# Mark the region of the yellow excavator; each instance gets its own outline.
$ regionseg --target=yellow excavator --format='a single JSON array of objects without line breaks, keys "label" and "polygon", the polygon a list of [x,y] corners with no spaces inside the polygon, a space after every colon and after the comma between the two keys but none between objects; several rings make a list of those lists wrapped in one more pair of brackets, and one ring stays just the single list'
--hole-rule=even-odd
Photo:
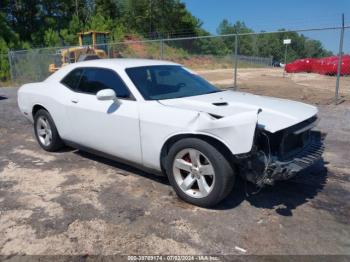
[{"label": "yellow excavator", "polygon": [[77,62],[101,58],[108,58],[107,52],[108,53],[107,43],[109,39],[109,32],[87,31],[89,32],[84,32],[78,33],[79,39],[79,47],[73,47],[64,49],[60,49],[58,53],[58,59],[57,63],[49,64],[49,72],[55,72],[60,68],[68,64]]}]

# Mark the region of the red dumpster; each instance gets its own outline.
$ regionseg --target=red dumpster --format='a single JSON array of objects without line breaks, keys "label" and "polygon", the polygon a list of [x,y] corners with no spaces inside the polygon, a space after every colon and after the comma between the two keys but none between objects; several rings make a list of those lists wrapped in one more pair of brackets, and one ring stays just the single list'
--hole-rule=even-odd
[{"label": "red dumpster", "polygon": [[311,72],[312,68],[312,64],[314,63],[315,59],[311,58],[307,58],[303,59],[300,59],[296,60],[293,62],[286,65],[285,70],[288,73],[308,72]]},{"label": "red dumpster", "polygon": [[[319,59],[313,64],[312,68],[312,72],[321,74],[326,75],[333,75],[337,74],[338,62],[338,56],[330,56],[332,57],[327,57]],[[350,73],[350,55],[344,55],[342,58],[341,72],[340,70],[341,75],[349,75]]]},{"label": "red dumpster", "polygon": [[[313,58],[299,59],[293,62],[286,65],[285,70],[287,73],[310,72],[326,75],[336,75],[338,66],[338,56],[331,56],[317,59]],[[340,70],[341,75],[350,75],[350,55],[343,55],[342,59],[341,72]]]}]

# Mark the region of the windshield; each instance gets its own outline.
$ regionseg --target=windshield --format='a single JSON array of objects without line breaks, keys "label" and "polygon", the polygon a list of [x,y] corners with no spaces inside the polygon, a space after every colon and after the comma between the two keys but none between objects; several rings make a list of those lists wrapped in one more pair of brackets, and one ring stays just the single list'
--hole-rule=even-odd
[{"label": "windshield", "polygon": [[221,91],[199,76],[191,73],[182,67],[181,66],[165,65],[160,65],[158,66],[150,66],[130,68],[126,69],[128,75],[143,96],[147,100],[157,100],[168,99],[192,96],[207,94]]}]

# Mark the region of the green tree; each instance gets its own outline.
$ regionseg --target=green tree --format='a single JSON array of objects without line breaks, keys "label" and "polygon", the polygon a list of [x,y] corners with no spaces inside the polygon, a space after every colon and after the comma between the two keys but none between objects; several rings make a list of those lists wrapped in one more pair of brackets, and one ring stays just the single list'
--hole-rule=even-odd
[{"label": "green tree", "polygon": [[8,54],[9,49],[5,40],[1,37],[0,38],[0,80],[3,81],[7,80],[9,77],[9,64],[8,57],[7,52]]},{"label": "green tree", "polygon": [[20,48],[21,46],[19,39],[19,37],[9,25],[7,21],[6,22],[5,14],[1,12],[0,13],[0,67],[0,80],[3,81],[8,80],[10,76],[9,68],[8,53],[12,47],[12,49]]},{"label": "green tree", "polygon": [[73,15],[73,16],[70,22],[69,23],[68,27],[60,30],[60,37],[63,41],[63,45],[78,45],[78,38],[77,34],[82,31],[84,31],[85,26],[83,24],[79,19],[80,18],[76,15]]},{"label": "green tree", "polygon": [[60,38],[58,32],[55,31],[51,28],[49,28],[49,29],[45,31],[44,36],[44,42],[46,46],[51,46],[49,47],[58,46],[60,45]]},{"label": "green tree", "polygon": [[119,20],[121,16],[122,6],[122,5],[121,1],[113,0],[95,0],[95,13],[97,13],[107,18],[113,19],[115,20]]},{"label": "green tree", "polygon": [[[253,55],[254,43],[254,38],[251,34],[250,36],[249,33],[253,33],[253,30],[247,27],[244,22],[238,21],[234,24],[232,24],[226,19],[224,19],[219,25],[217,30],[218,34],[222,35],[231,34],[246,34],[248,35],[243,35],[238,37],[239,44],[238,47],[238,53],[241,55]],[[224,39],[225,46],[230,50],[232,50],[235,44],[235,40],[231,37]]]},{"label": "green tree", "polygon": [[[219,25],[217,32],[220,34],[244,34],[239,36],[238,49],[238,53],[242,55],[254,56],[271,57],[275,60],[280,61],[284,61],[285,47],[283,43],[283,39],[291,39],[292,43],[288,46],[287,59],[287,63],[299,58],[314,57],[322,57],[331,55],[331,52],[324,49],[320,41],[309,39],[303,35],[296,32],[286,32],[281,28],[279,33],[271,33],[261,32],[257,34],[251,34],[255,32],[246,26],[243,22],[238,21],[234,24],[231,24],[228,20],[224,19]],[[227,48],[231,49],[235,42],[231,37],[225,39],[224,42]]]},{"label": "green tree", "polygon": [[330,56],[333,55],[332,52],[328,51],[324,49],[321,42],[317,40],[310,39],[306,39],[306,40],[304,44],[304,56],[307,57],[319,58],[320,57]]},{"label": "green tree", "polygon": [[98,13],[92,16],[88,25],[88,27],[90,30],[101,31],[108,31],[112,29],[113,25],[113,20],[100,14],[101,13]]},{"label": "green tree", "polygon": [[123,22],[127,27],[140,33],[145,36],[156,37],[170,37],[188,35],[196,35],[196,30],[200,28],[201,22],[196,18],[186,9],[186,5],[178,0],[124,0],[123,8],[124,8]]}]

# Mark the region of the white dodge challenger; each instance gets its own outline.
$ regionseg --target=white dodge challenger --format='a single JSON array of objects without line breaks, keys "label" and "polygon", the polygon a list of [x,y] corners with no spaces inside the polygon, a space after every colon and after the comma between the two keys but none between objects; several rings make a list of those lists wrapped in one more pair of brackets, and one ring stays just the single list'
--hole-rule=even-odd
[{"label": "white dodge challenger", "polygon": [[178,64],[164,61],[133,59],[102,59],[71,64],[59,70],[42,82],[23,85],[18,92],[18,102],[20,110],[34,125],[35,136],[40,146],[47,151],[55,151],[66,145],[85,150],[140,167],[152,172],[167,175],[171,184],[179,197],[193,204],[206,207],[213,206],[225,198],[232,189],[236,174],[260,186],[290,178],[322,157],[323,145],[320,133],[310,130],[317,124],[317,107],[298,102],[261,96],[229,90],[220,90],[190,70]]}]

